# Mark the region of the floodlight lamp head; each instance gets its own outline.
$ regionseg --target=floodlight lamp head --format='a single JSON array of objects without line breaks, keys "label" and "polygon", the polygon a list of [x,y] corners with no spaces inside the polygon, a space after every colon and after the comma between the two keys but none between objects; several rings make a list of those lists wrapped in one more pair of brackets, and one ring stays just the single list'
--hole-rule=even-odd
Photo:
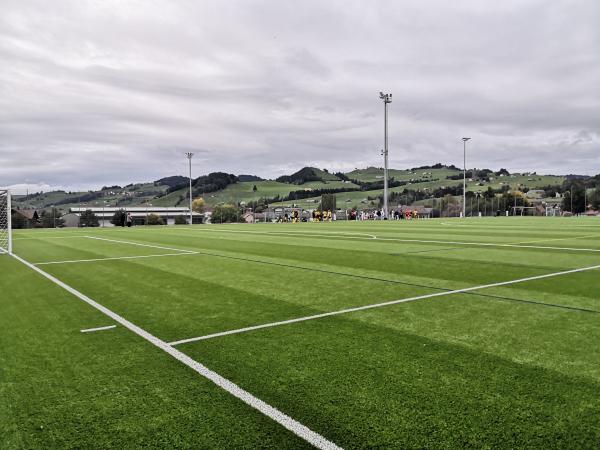
[{"label": "floodlight lamp head", "polygon": [[467,137],[463,137],[462,140],[465,142],[471,139],[472,138]]},{"label": "floodlight lamp head", "polygon": [[381,98],[384,102],[385,103],[391,103],[392,94],[385,94],[382,92],[380,92],[380,100]]},{"label": "floodlight lamp head", "polygon": [[192,159],[193,156],[195,154],[191,152],[186,152],[185,154],[188,159]]}]

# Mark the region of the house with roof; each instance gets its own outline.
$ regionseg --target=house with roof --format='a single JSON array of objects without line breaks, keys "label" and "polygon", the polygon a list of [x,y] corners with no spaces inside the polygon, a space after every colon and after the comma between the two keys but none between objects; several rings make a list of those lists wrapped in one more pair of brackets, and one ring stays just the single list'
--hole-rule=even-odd
[{"label": "house with roof", "polygon": [[13,222],[13,227],[16,228],[18,223],[22,224],[21,228],[33,228],[40,222],[39,217],[37,210],[33,209],[12,209],[11,212],[14,216],[16,216]]}]

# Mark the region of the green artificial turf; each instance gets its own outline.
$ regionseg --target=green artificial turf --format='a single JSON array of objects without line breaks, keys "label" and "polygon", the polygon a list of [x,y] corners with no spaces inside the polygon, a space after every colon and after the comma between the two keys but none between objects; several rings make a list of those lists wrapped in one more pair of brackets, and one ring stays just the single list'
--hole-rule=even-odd
[{"label": "green artificial turf", "polygon": [[[594,448],[600,440],[600,269],[420,300],[182,344],[177,348],[344,448]],[[166,342],[383,302],[600,265],[600,220],[589,218],[487,218],[355,223],[227,225],[17,231],[14,235],[15,253],[33,263],[46,263],[39,267]],[[123,327],[84,335],[78,330],[112,324],[112,320],[6,255],[0,257],[0,340],[0,419],[2,448],[104,448],[145,447],[210,448],[242,447],[295,448],[308,444]]]}]

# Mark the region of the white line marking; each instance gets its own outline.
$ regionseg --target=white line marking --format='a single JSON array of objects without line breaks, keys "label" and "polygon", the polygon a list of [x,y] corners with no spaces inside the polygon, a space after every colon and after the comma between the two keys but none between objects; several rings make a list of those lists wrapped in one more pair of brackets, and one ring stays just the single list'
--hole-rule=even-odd
[{"label": "white line marking", "polygon": [[[445,244],[469,246],[502,247],[539,249],[550,250],[578,251],[583,252],[600,252],[600,248],[596,249],[584,248],[562,247],[546,246],[524,245],[513,243],[495,243],[475,242],[453,241],[429,240],[394,238],[379,237],[375,235],[368,235],[373,237],[366,238],[358,236],[347,235],[346,237],[350,239],[363,239],[383,241],[388,241],[414,243],[422,243]],[[208,231],[217,232],[221,231],[231,233],[249,233],[267,235],[272,235],[276,233],[253,231],[229,230],[208,230],[195,229],[192,231]],[[287,235],[300,235],[300,233],[291,232]],[[336,237],[334,234],[327,237]]]},{"label": "white line marking", "polygon": [[279,231],[263,232],[251,230],[236,230],[214,229],[205,228],[201,229],[196,228],[190,231],[224,232],[229,233],[244,233],[268,235],[298,236],[301,237],[339,237],[341,236],[346,237],[351,237],[355,236],[359,237],[366,236],[370,239],[378,239],[375,235],[367,233],[349,232],[337,232],[333,231],[331,232],[323,231],[318,233],[310,232],[306,233],[303,231],[296,232],[284,231]]},{"label": "white line marking", "polygon": [[472,287],[449,291],[439,292],[408,298],[344,309],[330,312],[281,321],[242,328],[196,337],[170,342],[172,346],[204,340],[266,328],[317,319],[371,309],[394,305],[402,303],[437,297],[445,296],[496,287],[559,276],[564,275],[592,270],[600,269],[600,265],[592,266],[525,278]]},{"label": "white line marking", "polygon": [[178,252],[195,253],[194,251],[183,249],[154,245],[136,242],[104,238],[92,236],[86,236],[87,238],[92,239],[103,241],[111,242],[137,246],[152,248],[175,251]]},{"label": "white line marking", "polygon": [[101,331],[116,328],[116,325],[111,325],[109,326],[99,327],[95,328],[85,329],[80,330],[81,333],[86,333],[90,332]]},{"label": "white line marking", "polygon": [[74,235],[72,236],[62,236],[42,237],[37,237],[17,238],[12,239],[15,240],[38,240],[57,239],[67,239],[80,238],[84,238],[88,236],[83,236],[79,235],[79,236]]},{"label": "white line marking", "polygon": [[420,243],[454,244],[456,245],[475,246],[500,247],[523,248],[537,249],[554,250],[576,251],[589,252],[600,252],[600,249],[599,249],[564,247],[542,246],[513,244],[509,243],[505,244],[497,243],[480,243],[472,242],[450,241],[426,240],[391,238],[378,238],[378,240],[387,241],[409,242]]},{"label": "white line marking", "polygon": [[159,348],[237,398],[283,426],[301,438],[320,449],[340,449],[337,445],[277,409],[254,396],[227,379],[186,355],[155,336],[83,294],[70,286],[18,256],[12,255],[18,260],[30,268],[72,294],[90,305],[152,344]]},{"label": "white line marking", "polygon": [[583,239],[593,237],[597,237],[599,236],[595,234],[593,235],[578,236],[572,237],[559,238],[547,239],[542,239],[527,241],[515,242],[515,244],[525,244],[541,242],[559,241],[568,240]]},{"label": "white line marking", "polygon": [[198,254],[198,252],[185,251],[185,252],[176,253],[158,254],[149,255],[131,256],[113,257],[99,258],[89,259],[73,260],[53,261],[34,263],[34,265],[39,266],[43,265],[64,264],[76,263],[118,260],[148,258],[170,256],[178,256],[191,255]]},{"label": "white line marking", "polygon": [[460,223],[452,223],[444,222],[440,222],[441,225],[445,225],[458,226],[467,226],[466,224]]}]

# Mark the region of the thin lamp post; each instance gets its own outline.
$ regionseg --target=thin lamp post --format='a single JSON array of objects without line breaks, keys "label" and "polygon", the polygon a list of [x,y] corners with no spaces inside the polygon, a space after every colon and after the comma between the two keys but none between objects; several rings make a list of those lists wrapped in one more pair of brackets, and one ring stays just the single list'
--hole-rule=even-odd
[{"label": "thin lamp post", "polygon": [[392,102],[392,94],[385,94],[382,92],[380,92],[380,98],[384,103],[384,148],[383,152],[384,160],[384,203],[383,207],[384,211],[384,218],[388,218],[388,122],[387,105]]},{"label": "thin lamp post", "polygon": [[467,137],[463,137],[462,139],[463,143],[463,209],[463,218],[467,217],[466,216],[466,142],[472,138]]},{"label": "thin lamp post", "polygon": [[572,215],[573,213],[573,185],[571,185],[571,189],[569,194],[570,196],[570,208]]},{"label": "thin lamp post", "polygon": [[195,153],[187,152],[185,154],[189,162],[189,205],[190,225],[194,224],[193,223],[192,204],[192,158],[194,154]]}]

